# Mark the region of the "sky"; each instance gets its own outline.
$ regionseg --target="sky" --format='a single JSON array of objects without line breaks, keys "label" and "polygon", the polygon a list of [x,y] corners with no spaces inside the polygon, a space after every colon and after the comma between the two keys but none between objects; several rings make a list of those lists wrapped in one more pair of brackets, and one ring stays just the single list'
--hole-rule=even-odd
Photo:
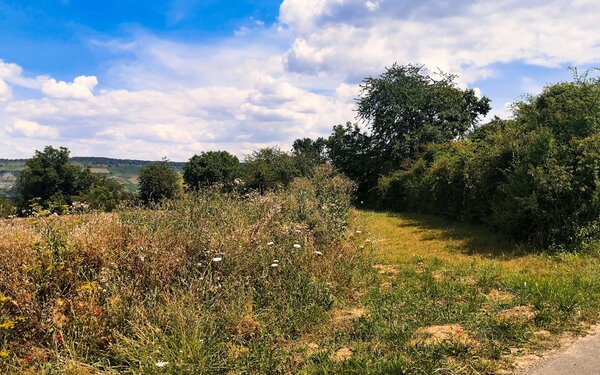
[{"label": "sky", "polygon": [[458,83],[492,99],[492,114],[508,118],[510,104],[525,94],[538,94],[546,84],[570,79],[569,65],[583,70],[600,65],[600,3],[596,0],[276,0],[0,0],[0,158],[25,158],[47,145],[69,147],[73,156],[100,156],[154,160],[164,157],[181,162],[202,151],[226,150],[242,157],[261,147],[279,146],[286,151],[295,138],[329,136],[333,125],[356,120],[355,101],[363,78],[378,75],[393,64],[421,63],[433,72],[438,70],[459,75]]}]

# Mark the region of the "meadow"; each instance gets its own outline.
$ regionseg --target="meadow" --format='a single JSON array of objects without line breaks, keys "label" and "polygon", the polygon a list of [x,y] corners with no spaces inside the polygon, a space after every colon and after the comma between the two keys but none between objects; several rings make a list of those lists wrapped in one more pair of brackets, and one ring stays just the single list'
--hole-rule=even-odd
[{"label": "meadow", "polygon": [[0,221],[0,373],[116,373],[317,374],[477,374],[508,373],[567,338],[584,332],[597,319],[600,308],[600,261],[593,247],[582,253],[548,253],[510,243],[488,229],[418,214],[355,211],[350,204],[353,184],[324,167],[311,178],[298,178],[286,189],[264,195],[224,194],[213,188],[150,208],[124,207],[117,212],[54,216],[41,212],[35,217]]}]

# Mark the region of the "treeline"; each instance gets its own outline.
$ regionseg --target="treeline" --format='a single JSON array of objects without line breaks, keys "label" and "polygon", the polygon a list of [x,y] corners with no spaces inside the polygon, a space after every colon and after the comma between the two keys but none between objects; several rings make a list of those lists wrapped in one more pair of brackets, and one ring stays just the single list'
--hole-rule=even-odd
[{"label": "treeline", "polygon": [[105,177],[92,176],[88,169],[68,164],[68,150],[48,147],[28,161],[16,184],[17,202],[20,212],[34,204],[56,211],[80,201],[93,208],[111,210],[123,201],[134,200],[150,204],[208,187],[218,186],[225,191],[267,191],[287,186],[294,178],[310,176],[316,165],[329,163],[356,183],[355,202],[363,207],[427,212],[484,224],[504,233],[513,240],[529,242],[542,247],[578,247],[600,239],[600,79],[574,73],[574,80],[547,86],[540,95],[527,97],[513,105],[514,116],[508,120],[496,118],[482,124],[482,120],[490,111],[490,100],[456,84],[456,76],[441,73],[431,75],[419,65],[394,65],[379,76],[364,79],[357,102],[358,124],[335,125],[329,138],[297,139],[289,153],[276,148],[264,148],[249,155],[242,161],[226,151],[211,151],[192,156],[181,168],[182,173],[174,170],[167,160],[148,164],[141,170],[137,197],[129,194],[115,181]]},{"label": "treeline", "polygon": [[[130,159],[120,159],[101,157],[72,157],[70,160],[74,163],[79,164],[85,166],[90,166],[90,165],[106,167],[141,167],[146,166],[154,162],[153,161]],[[169,161],[171,166],[176,169],[181,169],[184,163]]]},{"label": "treeline", "polygon": [[368,133],[351,124],[335,127],[328,143],[331,162],[359,184],[360,199],[378,208],[417,211],[443,215],[454,219],[474,221],[490,226],[517,241],[526,241],[545,248],[576,248],[600,239],[600,79],[575,74],[574,80],[547,86],[540,95],[527,97],[513,105],[513,118],[506,120],[497,118],[478,126],[478,120],[490,110],[488,98],[476,98],[473,91],[458,88],[452,76],[442,76],[439,80],[426,75],[421,68],[412,66],[394,66],[381,76],[365,80],[358,106],[359,117],[365,121]]},{"label": "treeline", "polygon": [[[188,162],[177,165],[175,170],[173,163],[165,159],[159,162],[150,162],[140,170],[138,191],[135,195],[128,192],[120,182],[109,177],[93,174],[88,167],[84,167],[69,158],[69,150],[63,147],[59,148],[48,146],[42,151],[37,151],[33,157],[25,162],[25,167],[18,175],[14,189],[14,200],[0,196],[0,217],[46,213],[55,213],[60,214],[93,210],[111,211],[122,204],[142,204],[151,205],[159,203],[163,200],[179,198],[186,192],[194,192],[207,187],[216,187],[226,192],[236,191],[243,194],[257,189],[260,193],[288,186],[295,178],[311,176],[315,166],[324,162],[324,158],[313,158],[310,153],[302,148],[302,142],[298,141],[293,153],[288,153],[276,148],[265,148],[248,155],[242,162],[235,156],[225,151],[215,151],[205,152],[193,156]],[[306,140],[311,146],[313,141]]]}]

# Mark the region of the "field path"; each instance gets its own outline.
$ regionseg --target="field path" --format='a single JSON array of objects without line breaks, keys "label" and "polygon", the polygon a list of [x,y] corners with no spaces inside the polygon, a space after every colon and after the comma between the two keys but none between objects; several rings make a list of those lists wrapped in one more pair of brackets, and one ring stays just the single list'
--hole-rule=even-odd
[{"label": "field path", "polygon": [[547,358],[542,360],[527,372],[528,375],[560,375],[567,374],[590,375],[600,374],[600,327],[596,327],[590,335],[579,339],[567,347],[551,355]]}]

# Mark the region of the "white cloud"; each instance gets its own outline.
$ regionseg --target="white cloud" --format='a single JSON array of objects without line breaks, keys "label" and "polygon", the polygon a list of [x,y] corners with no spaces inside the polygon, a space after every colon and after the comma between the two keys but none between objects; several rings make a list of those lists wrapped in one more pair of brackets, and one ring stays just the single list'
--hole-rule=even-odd
[{"label": "white cloud", "polygon": [[10,134],[19,137],[35,138],[44,139],[56,139],[58,136],[58,130],[48,126],[41,125],[38,123],[32,121],[22,120],[16,120],[13,124],[5,127],[5,130]]},{"label": "white cloud", "polygon": [[12,98],[12,91],[10,87],[4,80],[0,79],[0,102],[6,101]]},{"label": "white cloud", "polygon": [[364,5],[365,5],[365,9],[366,8],[370,11],[374,11],[378,9],[379,7],[380,6],[378,1],[366,1]]},{"label": "white cloud", "polygon": [[93,97],[93,89],[99,83],[95,76],[77,76],[71,84],[63,81],[58,81],[52,78],[44,76],[41,76],[37,78],[40,84],[40,88],[43,93],[51,97],[58,98],[87,99]]},{"label": "white cloud", "polygon": [[379,72],[387,65],[396,62],[402,63],[415,62],[463,75],[463,82],[468,83],[492,74],[489,68],[492,64],[519,61],[529,64],[555,67],[564,64],[587,64],[600,62],[600,27],[596,15],[600,13],[600,3],[589,0],[570,1],[566,0],[524,2],[515,0],[483,1],[456,1],[449,7],[436,0],[427,0],[418,2],[383,0],[365,10],[366,3],[362,0],[316,0],[313,6],[307,8],[305,0],[285,0],[281,7],[280,18],[297,36],[286,56],[287,67],[291,71],[307,74],[340,71],[346,72],[351,79]]},{"label": "white cloud", "polygon": [[[100,75],[104,89],[97,90],[97,76],[80,76],[70,82],[48,77],[30,78],[20,66],[0,61],[0,147],[7,157],[28,156],[34,150],[26,148],[52,143],[69,147],[74,155],[95,155],[155,159],[165,156],[183,161],[195,153],[211,149],[226,149],[240,156],[260,147],[274,145],[289,146],[295,138],[325,136],[330,133],[332,125],[355,119],[354,100],[359,94],[358,82],[364,77],[379,74],[392,63],[423,63],[432,68],[461,74],[461,84],[482,87],[478,80],[497,75],[501,64],[519,63],[555,67],[570,64],[588,64],[600,61],[600,27],[596,15],[600,13],[600,3],[590,0],[519,1],[515,0],[481,1],[461,0],[446,2],[435,0],[284,0],[280,8],[279,22],[271,27],[259,23],[246,25],[231,37],[199,43],[168,40],[138,30],[125,39],[92,41],[94,48],[109,49],[117,59],[103,63],[108,69]],[[518,90],[538,87],[539,83],[520,76],[506,76]],[[493,113],[506,116],[509,112],[501,105],[512,99],[503,93]],[[181,21],[180,4],[167,11],[172,23]],[[39,91],[33,95],[22,87]]]}]

